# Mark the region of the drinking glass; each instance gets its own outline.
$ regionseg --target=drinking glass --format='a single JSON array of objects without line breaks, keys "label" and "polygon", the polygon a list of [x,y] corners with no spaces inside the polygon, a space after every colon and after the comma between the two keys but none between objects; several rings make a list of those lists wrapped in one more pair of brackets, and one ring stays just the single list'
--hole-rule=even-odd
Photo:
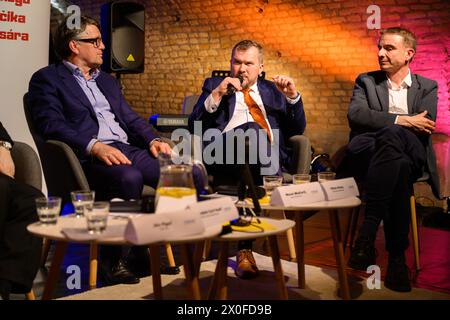
[{"label": "drinking glass", "polygon": [[318,181],[321,182],[325,182],[330,180],[334,180],[336,175],[335,172],[319,172],[318,175]]},{"label": "drinking glass", "polygon": [[311,175],[309,174],[294,174],[293,177],[293,184],[302,184],[311,182]]},{"label": "drinking glass", "polygon": [[73,205],[75,209],[75,213],[77,218],[82,217],[84,214],[85,207],[88,205],[92,205],[95,199],[95,191],[87,190],[77,190],[79,191],[75,191],[71,192],[71,197]]},{"label": "drinking glass", "polygon": [[266,191],[267,196],[269,196],[270,197],[274,189],[281,186],[282,184],[283,178],[280,176],[264,176],[263,179],[263,186]]},{"label": "drinking glass", "polygon": [[41,225],[52,225],[56,224],[59,216],[61,205],[61,197],[41,197],[36,199],[35,198],[36,207],[38,215]]},{"label": "drinking glass", "polygon": [[107,221],[109,213],[110,203],[106,201],[99,201],[97,202],[93,202],[92,205],[86,205],[84,208],[84,216],[86,217],[88,233],[92,234],[100,234],[106,229],[107,225]]}]

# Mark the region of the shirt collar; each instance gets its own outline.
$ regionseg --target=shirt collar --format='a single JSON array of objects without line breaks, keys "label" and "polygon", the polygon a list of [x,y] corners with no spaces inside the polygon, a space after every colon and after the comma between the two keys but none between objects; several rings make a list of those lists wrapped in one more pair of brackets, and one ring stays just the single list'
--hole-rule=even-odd
[{"label": "shirt collar", "polygon": [[[66,60],[64,60],[63,63],[69,70],[75,76],[80,76],[84,78],[83,74],[80,68],[74,64]],[[95,80],[99,75],[100,72],[99,69],[91,69],[91,71],[90,73],[92,78],[91,79]]]},{"label": "shirt collar", "polygon": [[259,94],[258,86],[257,83],[258,85],[257,81],[250,87],[250,91],[252,91],[258,94]]},{"label": "shirt collar", "polygon": [[[412,83],[412,79],[410,70],[408,68],[408,73],[407,75],[402,81],[400,85],[400,88],[407,88],[411,87]],[[389,90],[390,89],[394,88],[393,87],[391,80],[386,76],[388,81],[387,81]]]}]

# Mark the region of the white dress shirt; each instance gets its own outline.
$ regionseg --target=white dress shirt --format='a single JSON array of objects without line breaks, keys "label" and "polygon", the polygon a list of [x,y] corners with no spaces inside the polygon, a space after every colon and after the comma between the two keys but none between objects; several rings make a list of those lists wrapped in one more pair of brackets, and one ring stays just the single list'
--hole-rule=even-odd
[{"label": "white dress shirt", "polygon": [[[396,87],[388,77],[387,82],[389,97],[389,113],[398,114],[408,114],[407,93],[412,84],[412,80],[410,71],[408,69],[408,74],[402,81],[399,87]],[[395,121],[397,124],[398,115]]]},{"label": "white dress shirt", "polygon": [[[229,131],[239,126],[248,122],[254,122],[253,118],[249,111],[249,109],[244,100],[244,96],[242,92],[236,92],[236,103],[233,114],[229,122],[224,129],[222,133]],[[267,123],[270,130],[270,135],[273,136],[272,129],[269,122],[267,118],[267,114],[258,89],[257,82],[251,86],[249,94],[256,103],[261,110]],[[215,101],[211,93],[205,101],[204,105],[207,112],[212,113],[216,112],[221,101],[217,102]],[[299,93],[295,99],[291,99],[286,96],[288,103],[293,104],[297,103],[301,97]]]}]

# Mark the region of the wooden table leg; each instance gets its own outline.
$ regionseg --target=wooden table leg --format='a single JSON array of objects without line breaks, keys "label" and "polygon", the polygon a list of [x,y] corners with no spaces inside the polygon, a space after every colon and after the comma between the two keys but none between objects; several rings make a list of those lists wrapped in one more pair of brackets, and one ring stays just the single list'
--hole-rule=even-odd
[{"label": "wooden table leg", "polygon": [[288,294],[286,286],[284,280],[284,276],[280,259],[280,255],[276,236],[269,236],[269,241],[271,252],[272,259],[274,267],[275,275],[277,282],[280,294],[280,299],[285,300],[289,299],[288,298]]},{"label": "wooden table leg", "polygon": [[[296,261],[297,259],[295,245],[294,237],[293,233],[293,229],[288,229],[286,232],[287,239],[289,252],[290,260],[291,261]],[[282,211],[283,215],[283,219],[287,219],[286,214],[284,210]]]},{"label": "wooden table leg", "polygon": [[161,284],[160,263],[160,246],[158,245],[151,245],[149,246],[150,254],[150,263],[151,267],[152,277],[154,296],[156,300],[162,300],[163,297]]},{"label": "wooden table leg", "polygon": [[50,268],[45,286],[42,297],[42,300],[48,300],[52,299],[53,292],[59,277],[60,269],[67,247],[68,243],[64,241],[57,241],[54,254]]},{"label": "wooden table leg", "polygon": [[51,245],[51,240],[46,238],[43,238],[43,250],[42,248],[40,263],[41,261],[41,267],[45,267],[45,266],[50,249]]},{"label": "wooden table leg", "polygon": [[182,257],[184,268],[185,276],[188,289],[190,295],[189,299],[201,300],[201,295],[199,286],[199,282],[198,275],[196,275],[196,268],[194,265],[194,260],[191,255],[189,248],[189,244],[181,244],[181,249]]},{"label": "wooden table leg", "polygon": [[31,289],[27,294],[26,292],[26,296],[25,294],[27,300],[34,300],[36,299],[35,296],[33,289]]},{"label": "wooden table leg", "polygon": [[89,271],[89,289],[94,289],[96,288],[97,280],[98,258],[98,247],[97,243],[91,241],[90,246],[90,250]]},{"label": "wooden table leg", "polygon": [[346,300],[350,300],[350,293],[346,271],[345,266],[345,262],[343,248],[341,228],[339,223],[338,214],[337,210],[329,210],[329,216],[334,246],[339,277],[339,282],[342,299]]},{"label": "wooden table leg", "polygon": [[295,235],[296,233],[296,247],[295,245],[296,251],[297,260],[298,278],[298,286],[300,289],[304,289],[306,284],[305,277],[305,271],[304,248],[304,235],[303,216],[303,212],[295,212],[295,220],[296,224],[295,226],[296,230]]},{"label": "wooden table leg", "polygon": [[218,299],[225,300],[227,297],[227,286],[226,282],[228,261],[228,246],[229,246],[227,241],[222,241],[224,242],[220,242],[219,251],[219,255],[215,271],[214,273],[213,282],[209,291],[208,299],[211,300],[218,298]]},{"label": "wooden table leg", "polygon": [[199,278],[200,267],[204,257],[205,248],[209,245],[207,244],[208,242],[210,247],[211,243],[211,240],[203,240],[205,241],[200,241],[196,243],[195,242],[194,257],[193,262],[195,275]]}]

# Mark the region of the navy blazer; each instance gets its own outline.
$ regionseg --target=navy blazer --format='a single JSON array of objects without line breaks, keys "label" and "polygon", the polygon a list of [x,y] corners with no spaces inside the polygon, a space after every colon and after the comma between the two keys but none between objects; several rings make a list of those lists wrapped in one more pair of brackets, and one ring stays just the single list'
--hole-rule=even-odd
[{"label": "navy blazer", "polygon": [[[374,132],[386,126],[394,124],[397,115],[389,113],[389,98],[386,73],[383,71],[373,71],[375,72],[363,73],[357,77],[353,93],[349,107],[348,116],[349,123],[351,130],[350,135],[350,139],[357,135],[367,132]],[[427,117],[436,122],[437,108],[437,83],[434,81],[416,74],[411,74],[412,84],[407,93],[408,113],[410,115],[418,114],[426,110],[428,111]],[[431,135],[418,135],[426,147],[427,157],[427,171],[431,177],[431,185],[436,196],[440,198],[440,188],[436,165],[435,155],[432,143]]]},{"label": "navy blazer", "polygon": [[[35,127],[38,133],[42,135],[44,139],[53,139],[65,142],[72,148],[80,160],[86,158],[86,147],[93,138],[97,138],[99,126],[95,112],[88,98],[70,71],[64,64],[60,63],[43,68],[36,72],[32,77],[29,84],[29,98],[28,102]],[[127,134],[129,143],[138,147],[147,148],[149,143],[158,136],[149,124],[135,112],[131,108],[125,100],[116,79],[107,73],[101,72],[96,79],[96,83],[108,101],[119,125]]]},{"label": "navy blazer", "polygon": [[[293,149],[289,147],[288,141],[291,136],[303,134],[306,126],[306,120],[301,97],[296,104],[289,104],[284,94],[279,91],[273,82],[265,80],[259,79],[257,81],[258,89],[264,105],[268,120],[272,129],[279,129],[280,147],[280,155],[281,165],[286,168],[289,168],[289,164]],[[233,115],[236,103],[236,98],[235,94],[223,96],[218,108],[214,113],[210,113],[205,109],[204,102],[214,89],[223,81],[223,77],[213,77],[205,80],[202,90],[202,93],[189,118],[189,128],[192,133],[194,126],[194,121],[202,121],[202,126],[203,132],[211,128],[216,128],[223,131]]]}]

